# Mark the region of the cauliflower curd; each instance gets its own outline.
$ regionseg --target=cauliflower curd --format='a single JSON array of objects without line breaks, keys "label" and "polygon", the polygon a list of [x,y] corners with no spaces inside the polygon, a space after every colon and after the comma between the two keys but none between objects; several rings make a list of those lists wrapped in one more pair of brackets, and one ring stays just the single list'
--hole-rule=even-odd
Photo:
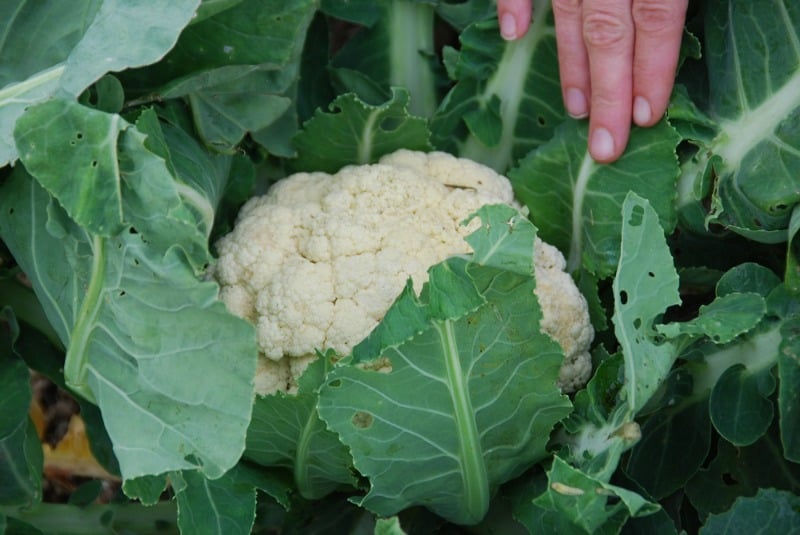
[{"label": "cauliflower curd", "polygon": [[[345,167],[335,174],[299,172],[276,183],[266,195],[250,199],[241,209],[234,230],[217,243],[219,259],[214,273],[221,286],[221,297],[231,312],[255,324],[261,353],[255,383],[258,394],[295,391],[296,380],[320,350],[333,349],[344,356],[381,321],[410,276],[417,292],[427,279],[427,268],[450,256],[472,252],[464,237],[479,227],[476,219],[466,226],[461,223],[483,205],[502,203],[517,207],[509,181],[486,166],[441,152],[426,153],[401,150],[382,158],[378,164]],[[574,391],[586,382],[592,370],[588,351],[593,335],[586,302],[567,273],[563,256],[557,249],[536,239],[536,294],[543,310],[542,330],[561,344],[566,356],[558,385],[565,391]]]}]

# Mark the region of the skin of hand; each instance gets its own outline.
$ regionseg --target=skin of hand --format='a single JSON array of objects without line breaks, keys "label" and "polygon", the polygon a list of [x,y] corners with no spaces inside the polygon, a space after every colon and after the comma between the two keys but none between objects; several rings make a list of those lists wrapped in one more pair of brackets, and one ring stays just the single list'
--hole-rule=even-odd
[{"label": "skin of hand", "polygon": [[[658,122],[666,110],[672,90],[686,15],[688,0],[552,0],[555,24],[562,94],[567,113],[576,118],[589,117],[589,153],[599,163],[610,163],[619,158],[627,145],[632,121],[639,126],[648,127]],[[507,40],[519,39],[528,31],[532,15],[531,0],[496,0],[501,34]]]}]

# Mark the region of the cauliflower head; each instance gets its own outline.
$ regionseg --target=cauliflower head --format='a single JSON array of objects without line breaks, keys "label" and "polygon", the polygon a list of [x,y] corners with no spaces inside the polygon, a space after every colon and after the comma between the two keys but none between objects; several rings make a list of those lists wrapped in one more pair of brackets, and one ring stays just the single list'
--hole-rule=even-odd
[{"label": "cauliflower head", "polygon": [[[214,273],[221,287],[221,297],[231,312],[254,323],[261,352],[255,381],[258,394],[296,391],[296,380],[320,350],[333,349],[344,355],[372,331],[411,277],[417,292],[427,279],[427,268],[450,256],[472,252],[464,237],[479,227],[477,219],[465,226],[461,223],[484,204],[506,203],[518,209],[509,181],[486,166],[442,152],[427,153],[401,150],[384,157],[376,164],[345,167],[333,175],[319,172],[294,174],[277,182],[266,195],[252,198],[241,208],[234,230],[216,243],[219,257]],[[587,303],[565,270],[565,260],[557,249],[536,239],[537,296],[543,309],[542,330],[560,343],[566,355],[558,385],[565,391],[573,391],[586,383],[592,370],[588,349],[594,334],[589,320]]]}]

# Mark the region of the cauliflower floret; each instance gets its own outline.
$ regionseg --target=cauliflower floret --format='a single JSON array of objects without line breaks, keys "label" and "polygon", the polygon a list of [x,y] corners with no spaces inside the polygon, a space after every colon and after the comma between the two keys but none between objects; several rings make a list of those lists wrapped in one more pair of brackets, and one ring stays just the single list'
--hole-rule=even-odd
[{"label": "cauliflower floret", "polygon": [[[231,312],[256,324],[260,355],[255,390],[263,396],[278,391],[295,392],[296,380],[320,350],[332,349],[347,355],[380,321],[410,276],[417,293],[427,279],[427,268],[453,255],[470,253],[470,247],[463,239],[481,224],[476,218],[466,227],[461,222],[485,204],[505,203],[518,209],[509,180],[485,166],[441,152],[426,153],[401,150],[382,158],[376,165],[348,166],[335,173],[296,173],[276,183],[266,195],[249,200],[240,211],[234,230],[217,242],[219,258],[214,274],[221,285],[221,297]],[[559,251],[537,239],[537,294],[543,310],[542,330],[559,342],[567,355],[558,385],[565,391],[574,391],[587,381],[591,366],[588,351],[593,335],[585,301],[564,269],[564,260]]]}]

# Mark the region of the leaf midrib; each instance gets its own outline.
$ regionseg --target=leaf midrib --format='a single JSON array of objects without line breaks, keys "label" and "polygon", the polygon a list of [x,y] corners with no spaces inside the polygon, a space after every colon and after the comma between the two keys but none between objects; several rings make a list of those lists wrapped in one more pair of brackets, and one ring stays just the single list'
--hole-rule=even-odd
[{"label": "leaf midrib", "polygon": [[452,400],[459,447],[459,457],[464,485],[464,501],[465,507],[464,516],[477,522],[485,515],[489,500],[489,483],[477,426],[466,380],[459,356],[458,345],[453,323],[449,320],[434,324],[440,336],[447,376],[448,389]]}]

